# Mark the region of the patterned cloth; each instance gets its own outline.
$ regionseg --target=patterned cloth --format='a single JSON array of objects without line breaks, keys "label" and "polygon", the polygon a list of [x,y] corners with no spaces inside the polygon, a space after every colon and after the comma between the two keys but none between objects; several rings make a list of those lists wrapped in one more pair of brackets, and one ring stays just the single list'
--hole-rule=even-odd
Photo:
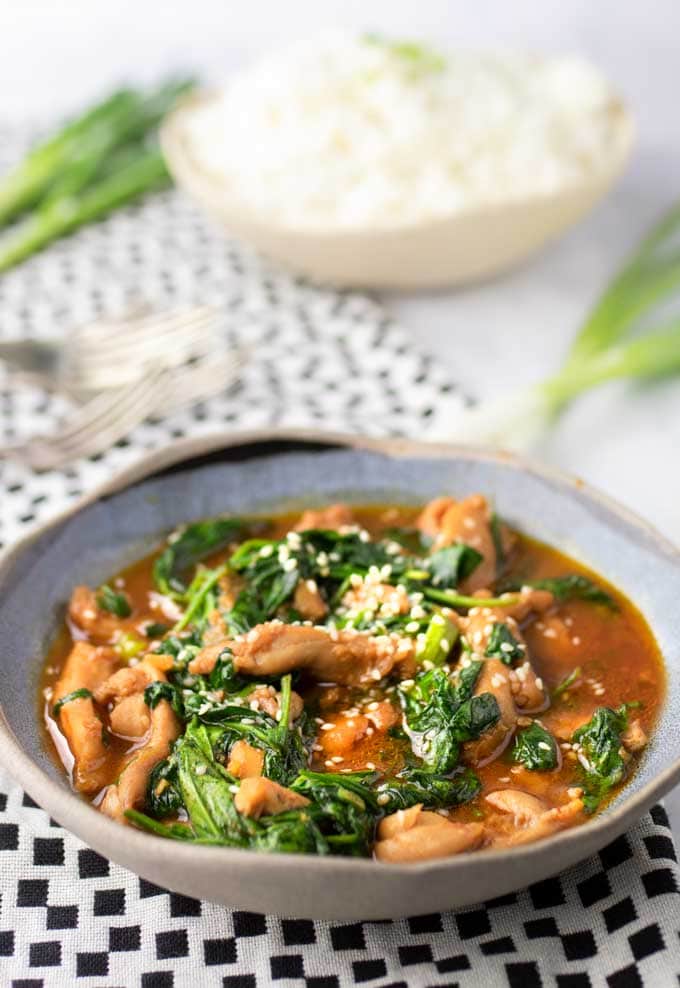
[{"label": "patterned cloth", "polygon": [[[467,911],[377,923],[325,923],[233,912],[162,890],[105,860],[56,825],[0,769],[0,986],[62,988],[80,983],[101,988],[180,988],[194,985],[257,988],[271,984],[321,988],[458,985],[582,988],[674,985],[680,972],[678,871],[664,810],[660,807],[602,853],[559,877]],[[170,191],[77,234],[0,279],[0,337],[54,336],[102,312],[112,313],[141,298],[161,308],[184,302],[211,302],[223,308],[225,344],[247,345],[253,356],[236,387],[190,411],[174,412],[170,396],[167,416],[147,422],[105,455],[84,460],[63,471],[39,475],[10,462],[0,466],[0,542],[6,545],[115,471],[174,438],[224,429],[274,425],[315,426],[376,434],[408,434],[422,438],[465,400],[431,357],[420,352],[379,307],[367,298],[313,288],[271,269],[246,249],[224,240],[180,194]],[[61,399],[30,389],[14,390],[3,377],[0,386],[3,441],[53,428],[67,407]],[[22,135],[0,131],[0,167],[22,152]]]}]

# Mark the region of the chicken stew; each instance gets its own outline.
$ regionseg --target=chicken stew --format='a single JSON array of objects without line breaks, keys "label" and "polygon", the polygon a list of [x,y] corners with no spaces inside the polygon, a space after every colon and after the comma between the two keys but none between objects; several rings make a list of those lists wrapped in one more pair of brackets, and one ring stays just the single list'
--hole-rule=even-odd
[{"label": "chicken stew", "polygon": [[96,589],[80,586],[73,590],[66,621],[47,658],[40,699],[48,742],[76,790],[111,818],[172,839],[269,851],[371,856],[386,862],[413,862],[485,848],[507,848],[532,842],[586,821],[627,780],[650,736],[664,694],[664,670],[658,647],[642,616],[620,593],[563,554],[507,527],[480,494],[457,500],[441,497],[421,508],[336,506],[268,519],[219,518],[190,524],[172,534],[160,549]]}]

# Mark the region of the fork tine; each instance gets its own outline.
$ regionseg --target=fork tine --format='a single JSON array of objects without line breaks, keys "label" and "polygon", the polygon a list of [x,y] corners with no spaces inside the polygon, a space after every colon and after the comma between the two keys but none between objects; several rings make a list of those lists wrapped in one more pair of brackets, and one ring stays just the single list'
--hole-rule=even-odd
[{"label": "fork tine", "polygon": [[186,327],[207,322],[216,319],[220,311],[212,306],[195,306],[189,308],[175,309],[141,319],[134,319],[123,323],[103,324],[106,328],[106,332],[99,332],[94,325],[85,332],[76,331],[73,336],[80,344],[97,349],[117,346],[119,341],[126,341],[145,337],[154,338],[182,330]]},{"label": "fork tine", "polygon": [[[64,450],[71,450],[90,443],[91,437],[98,437],[110,430],[111,426],[117,428],[118,424],[133,420],[144,409],[158,398],[158,381],[167,382],[167,370],[159,369],[143,380],[132,383],[105,396],[110,398],[108,404],[102,403],[97,410],[96,417],[78,416],[77,425],[58,437],[59,446]],[[83,410],[87,410],[93,402],[83,406]]]},{"label": "fork tine", "polygon": [[85,351],[80,354],[76,353],[68,368],[71,373],[79,372],[83,374],[93,372],[102,368],[110,368],[112,362],[136,360],[161,355],[173,354],[181,349],[185,351],[193,349],[219,346],[220,338],[219,325],[215,320],[179,328],[171,334],[155,337],[146,336],[130,339],[125,342],[117,341],[115,346],[97,351]]}]

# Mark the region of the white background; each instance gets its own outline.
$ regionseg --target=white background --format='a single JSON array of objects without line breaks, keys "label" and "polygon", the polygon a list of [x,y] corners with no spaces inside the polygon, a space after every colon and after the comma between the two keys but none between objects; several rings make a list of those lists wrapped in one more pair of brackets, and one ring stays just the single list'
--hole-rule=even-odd
[{"label": "white background", "polygon": [[[218,81],[261,50],[331,25],[427,38],[435,43],[474,47],[520,47],[543,51],[570,51],[589,56],[609,75],[633,110],[638,125],[638,140],[631,166],[614,192],[586,221],[525,268],[494,283],[460,292],[385,300],[423,345],[436,350],[452,372],[473,394],[490,394],[537,379],[557,365],[574,331],[621,258],[655,216],[680,195],[680,4],[675,0],[597,0],[533,0],[454,2],[441,0],[309,0],[230,2],[219,0],[148,2],[87,0],[0,0],[0,119],[42,118],[77,107],[123,79],[153,79],[163,72],[186,68]],[[541,450],[541,456],[597,485],[635,509],[680,543],[680,383],[674,378],[652,387],[611,385],[584,399],[567,414]],[[680,837],[680,792],[668,801]]]}]

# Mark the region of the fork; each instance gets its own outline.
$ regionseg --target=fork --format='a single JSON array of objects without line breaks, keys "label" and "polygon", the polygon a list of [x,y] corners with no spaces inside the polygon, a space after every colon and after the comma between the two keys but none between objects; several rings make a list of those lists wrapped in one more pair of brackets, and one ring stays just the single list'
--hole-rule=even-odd
[{"label": "fork", "polygon": [[193,365],[177,370],[162,366],[151,367],[142,377],[119,388],[98,395],[77,409],[65,422],[61,429],[52,434],[32,437],[25,442],[0,447],[0,458],[15,460],[39,472],[61,468],[78,459],[105,451],[130,432],[135,426],[162,409],[176,410],[214,396],[233,383],[246,356],[241,351],[216,356],[212,355]]},{"label": "fork", "polygon": [[219,347],[219,310],[213,306],[203,305],[182,308],[160,314],[147,312],[138,308],[117,319],[103,319],[77,328],[64,340],[47,342],[34,339],[14,342],[0,342],[0,359],[11,366],[14,379],[66,394],[77,400],[86,400],[93,393],[127,384],[139,378],[140,367],[158,360],[166,366],[179,366],[191,357]]}]

